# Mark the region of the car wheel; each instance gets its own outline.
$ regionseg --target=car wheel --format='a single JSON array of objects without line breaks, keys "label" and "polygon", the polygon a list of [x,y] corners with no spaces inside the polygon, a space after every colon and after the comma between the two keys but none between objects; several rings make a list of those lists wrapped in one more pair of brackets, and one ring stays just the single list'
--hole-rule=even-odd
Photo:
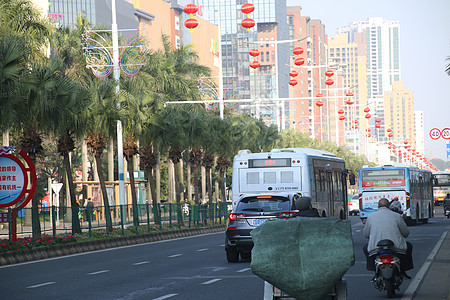
[{"label": "car wheel", "polygon": [[228,250],[226,251],[227,261],[230,263],[234,263],[239,261],[239,253],[237,251],[233,250]]}]

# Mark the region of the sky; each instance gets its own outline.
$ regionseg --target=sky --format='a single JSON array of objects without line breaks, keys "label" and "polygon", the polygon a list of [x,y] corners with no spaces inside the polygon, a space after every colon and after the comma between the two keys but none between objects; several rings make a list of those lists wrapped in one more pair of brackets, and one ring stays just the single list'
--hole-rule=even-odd
[{"label": "sky", "polygon": [[378,0],[374,1],[360,0],[286,0],[288,6],[302,6],[301,15],[321,20],[325,27],[326,32],[330,38],[337,32],[337,28],[359,21],[364,21],[371,17],[381,17],[388,21],[400,21],[400,37],[401,77],[405,84],[405,89],[413,91],[415,103],[415,110],[424,111],[425,154],[428,159],[435,157],[446,160],[447,156],[446,147],[446,141],[442,137],[437,140],[430,139],[429,131],[434,128],[441,130],[445,128],[450,128],[450,77],[445,72],[445,66],[450,62],[445,59],[450,56],[450,0]]}]

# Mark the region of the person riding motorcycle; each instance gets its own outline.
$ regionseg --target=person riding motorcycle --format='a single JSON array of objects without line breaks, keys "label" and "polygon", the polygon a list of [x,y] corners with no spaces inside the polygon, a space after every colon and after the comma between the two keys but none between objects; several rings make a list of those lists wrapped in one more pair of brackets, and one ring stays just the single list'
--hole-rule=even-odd
[{"label": "person riding motorcycle", "polygon": [[444,214],[444,216],[447,209],[450,210],[450,194],[449,192],[446,196],[446,197],[443,202]]},{"label": "person riding motorcycle", "polygon": [[394,250],[398,256],[401,262],[401,273],[404,278],[411,279],[411,277],[407,275],[405,271],[413,269],[412,252],[412,244],[406,242],[405,238],[409,236],[409,231],[405,222],[401,215],[390,209],[390,202],[385,198],[381,198],[378,203],[378,211],[375,212],[368,217],[364,228],[364,236],[369,239],[369,243],[365,245],[363,249],[367,259],[367,270],[375,271],[375,257],[378,250],[377,243],[381,240],[387,239],[393,241],[395,248]]},{"label": "person riding motorcycle", "polygon": [[294,201],[295,209],[299,210],[295,214],[294,212],[293,217],[320,217],[320,216],[317,209],[312,207],[311,201],[311,197],[303,197],[296,195],[294,197]]}]

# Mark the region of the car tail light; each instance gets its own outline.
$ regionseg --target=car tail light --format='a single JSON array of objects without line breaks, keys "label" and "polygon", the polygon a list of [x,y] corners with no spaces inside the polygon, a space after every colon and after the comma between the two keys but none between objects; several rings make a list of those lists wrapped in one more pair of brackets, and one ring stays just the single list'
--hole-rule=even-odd
[{"label": "car tail light", "polygon": [[381,262],[385,265],[387,265],[391,264],[394,259],[395,258],[391,255],[382,255],[379,257]]},{"label": "car tail light", "polygon": [[271,196],[258,196],[255,198],[260,199],[270,199],[273,197]]},{"label": "car tail light", "polygon": [[234,221],[238,221],[242,219],[238,217],[245,217],[245,214],[241,213],[230,213],[229,216],[229,220]]},{"label": "car tail light", "polygon": [[292,212],[283,212],[279,213],[278,217],[281,217],[286,219],[291,218],[292,218]]}]

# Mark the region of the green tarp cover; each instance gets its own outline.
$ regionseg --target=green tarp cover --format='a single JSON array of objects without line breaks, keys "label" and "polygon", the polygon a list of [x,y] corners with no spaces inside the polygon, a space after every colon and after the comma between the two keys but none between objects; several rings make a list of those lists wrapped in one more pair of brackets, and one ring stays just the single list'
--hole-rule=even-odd
[{"label": "green tarp cover", "polygon": [[320,299],[324,297],[354,263],[354,252],[350,221],[336,218],[312,218],[298,217],[290,219],[279,219],[268,221],[253,230],[251,234],[254,244],[252,251],[251,269],[253,273],[296,299]]}]

